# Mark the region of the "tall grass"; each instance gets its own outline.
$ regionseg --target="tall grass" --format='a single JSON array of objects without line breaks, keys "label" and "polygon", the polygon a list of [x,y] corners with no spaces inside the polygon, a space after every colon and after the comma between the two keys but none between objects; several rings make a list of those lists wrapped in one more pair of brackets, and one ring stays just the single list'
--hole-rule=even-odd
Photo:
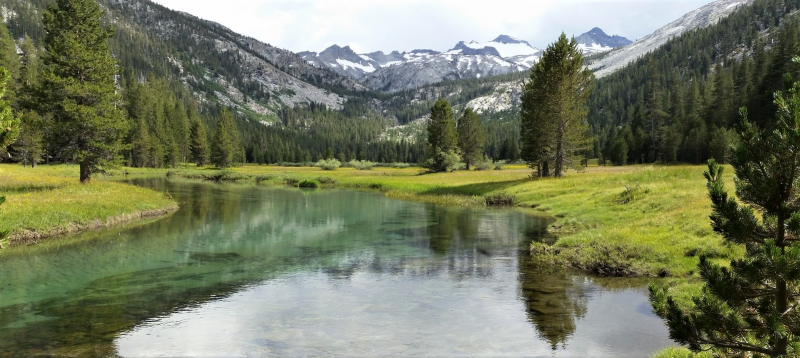
[{"label": "tall grass", "polygon": [[0,165],[0,196],[6,196],[6,203],[0,207],[0,231],[11,230],[12,245],[17,239],[28,237],[40,237],[87,227],[100,227],[144,212],[175,208],[177,204],[162,193],[126,184],[108,181],[97,178],[88,184],[79,184],[77,166],[40,166],[36,168],[26,168],[16,165]]}]

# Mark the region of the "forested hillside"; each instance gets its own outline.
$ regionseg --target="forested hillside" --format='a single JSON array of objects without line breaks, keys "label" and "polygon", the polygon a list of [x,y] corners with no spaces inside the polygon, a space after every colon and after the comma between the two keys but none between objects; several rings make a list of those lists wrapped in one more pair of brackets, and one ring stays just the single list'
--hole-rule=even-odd
[{"label": "forested hillside", "polygon": [[[232,32],[223,26],[168,9],[147,0],[100,0],[106,23],[114,26],[111,49],[120,66],[119,83],[130,127],[125,154],[128,165],[162,167],[197,159],[190,149],[197,133],[203,133],[208,146],[225,107],[234,114],[239,133],[235,161],[263,163],[316,161],[330,153],[342,161],[356,159],[383,162],[418,162],[424,153],[423,126],[417,125],[438,98],[446,98],[458,113],[470,105],[481,115],[487,136],[485,152],[491,159],[519,159],[519,86],[528,73],[515,73],[494,77],[443,82],[389,94],[369,90],[353,80],[325,68],[312,66],[295,54]],[[798,73],[798,67],[789,60],[798,52],[797,38],[800,22],[794,14],[800,0],[757,0],[750,6],[742,7],[715,25],[687,32],[616,73],[598,80],[589,104],[589,122],[596,137],[592,156],[618,164],[649,162],[700,162],[712,156],[724,161],[733,136],[729,130],[740,106],[746,105],[755,121],[769,126],[772,92],[783,88],[783,72]],[[48,118],[38,115],[33,97],[43,45],[42,11],[51,0],[0,0],[0,8],[7,31],[3,32],[0,65],[10,69],[15,79],[9,84],[9,99],[34,129]],[[20,162],[66,160],[47,139],[49,133],[33,130],[26,131],[20,143],[10,148],[11,160]],[[206,130],[191,131],[201,122]]]},{"label": "forested hillside", "polygon": [[599,80],[590,102],[589,121],[596,136],[594,155],[617,164],[653,162],[657,161],[699,163],[711,157],[724,162],[729,156],[729,146],[735,138],[730,129],[737,119],[739,108],[746,105],[751,120],[764,127],[769,127],[775,112],[772,102],[774,92],[784,89],[784,73],[790,73],[795,80],[800,79],[797,65],[790,60],[799,53],[800,18],[796,12],[800,5],[798,0],[755,0],[751,6],[742,7],[715,25],[688,32],[672,39],[662,47],[615,73]]}]

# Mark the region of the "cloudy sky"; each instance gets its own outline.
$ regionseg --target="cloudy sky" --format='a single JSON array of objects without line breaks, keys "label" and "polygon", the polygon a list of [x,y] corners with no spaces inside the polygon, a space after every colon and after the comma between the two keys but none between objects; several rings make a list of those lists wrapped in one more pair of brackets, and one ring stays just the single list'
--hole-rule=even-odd
[{"label": "cloudy sky", "polygon": [[598,26],[610,35],[617,34],[635,40],[705,4],[711,0],[485,0],[479,1],[457,0],[196,0],[154,0],[162,5],[220,23],[238,32],[276,46],[297,52],[307,50],[320,51],[333,44],[348,45],[358,52],[424,49],[448,50],[461,40],[489,41],[501,33],[528,41],[535,47],[543,48],[562,32],[576,36]]}]

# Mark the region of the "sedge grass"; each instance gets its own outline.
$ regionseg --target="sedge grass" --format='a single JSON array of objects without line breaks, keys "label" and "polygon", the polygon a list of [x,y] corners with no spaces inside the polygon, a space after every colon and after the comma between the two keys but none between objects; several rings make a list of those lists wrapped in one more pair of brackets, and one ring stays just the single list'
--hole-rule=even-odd
[{"label": "sedge grass", "polygon": [[36,168],[24,168],[18,165],[0,165],[0,196],[6,196],[6,202],[0,208],[0,231],[10,231],[10,243],[14,244],[26,241],[96,227],[103,227],[114,223],[174,210],[176,203],[165,195],[155,191],[126,184],[96,179],[88,184],[80,184],[78,178],[78,167],[65,165],[53,166],[40,166]]}]

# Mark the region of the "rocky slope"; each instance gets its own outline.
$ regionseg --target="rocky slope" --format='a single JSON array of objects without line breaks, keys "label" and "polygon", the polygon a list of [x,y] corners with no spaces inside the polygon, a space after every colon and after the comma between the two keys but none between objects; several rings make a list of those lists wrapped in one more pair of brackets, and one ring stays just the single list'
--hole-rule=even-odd
[{"label": "rocky slope", "polygon": [[689,13],[661,28],[649,35],[631,44],[609,52],[601,58],[591,63],[589,67],[594,70],[597,77],[602,77],[616,71],[645,54],[663,45],[671,38],[682,34],[687,31],[712,25],[733,12],[739,6],[752,4],[753,0],[717,0]]}]

